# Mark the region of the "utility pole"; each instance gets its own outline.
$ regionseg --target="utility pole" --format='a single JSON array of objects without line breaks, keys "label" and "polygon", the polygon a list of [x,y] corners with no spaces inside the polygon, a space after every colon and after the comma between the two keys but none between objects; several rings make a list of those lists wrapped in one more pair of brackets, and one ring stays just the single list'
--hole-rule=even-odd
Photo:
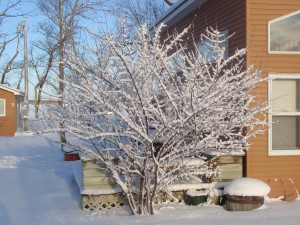
[{"label": "utility pole", "polygon": [[23,116],[24,124],[24,131],[28,131],[29,127],[29,108],[28,85],[28,59],[27,40],[27,27],[26,20],[24,20],[23,23],[24,41],[24,81],[25,87],[24,94],[24,101],[23,108],[24,106],[25,115]]},{"label": "utility pole", "polygon": [[27,101],[29,100],[28,93],[28,58],[27,41],[27,27],[26,20],[24,20],[24,50],[24,69],[25,85],[25,97],[24,95],[25,99],[23,100]]}]

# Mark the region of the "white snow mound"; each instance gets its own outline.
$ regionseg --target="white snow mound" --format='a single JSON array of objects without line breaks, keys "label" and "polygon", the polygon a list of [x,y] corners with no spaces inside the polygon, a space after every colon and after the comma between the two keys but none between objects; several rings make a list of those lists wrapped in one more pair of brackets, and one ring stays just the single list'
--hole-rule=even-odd
[{"label": "white snow mound", "polygon": [[225,194],[239,196],[266,196],[270,191],[270,187],[265,183],[257,179],[251,178],[239,178],[234,180],[227,185],[224,190]]},{"label": "white snow mound", "polygon": [[186,192],[187,195],[192,197],[201,196],[207,196],[209,194],[209,190],[199,190],[191,189]]}]

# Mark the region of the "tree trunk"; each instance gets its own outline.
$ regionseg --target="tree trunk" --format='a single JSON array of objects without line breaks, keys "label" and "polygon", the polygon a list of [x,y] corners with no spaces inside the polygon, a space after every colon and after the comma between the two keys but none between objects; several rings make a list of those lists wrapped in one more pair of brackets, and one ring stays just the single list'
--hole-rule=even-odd
[{"label": "tree trunk", "polygon": [[41,97],[43,85],[43,82],[42,84],[38,83],[35,87],[35,118],[37,119],[39,116],[39,108],[41,101]]},{"label": "tree trunk", "polygon": [[154,207],[153,202],[154,204],[154,199],[156,196],[156,192],[158,185],[158,165],[156,165],[155,168],[154,184],[151,197],[150,200],[150,214],[153,215],[154,215],[155,211],[154,213]]},{"label": "tree trunk", "polygon": [[[59,94],[61,95],[61,99],[58,102],[59,107],[63,107],[63,101],[64,83],[62,82],[64,79],[64,61],[63,63],[64,55],[64,40],[63,13],[63,5],[62,0],[59,0],[59,35],[60,33],[59,40],[59,57],[60,61],[59,68],[59,80],[60,78],[59,85]],[[60,121],[60,134],[61,148],[63,151],[63,146],[66,142],[66,138],[64,128],[64,122],[62,121]]]},{"label": "tree trunk", "polygon": [[145,194],[143,194],[145,182],[145,179],[142,177],[141,176],[140,183],[139,197],[138,202],[138,214],[143,214],[144,208],[144,197],[143,195]]}]

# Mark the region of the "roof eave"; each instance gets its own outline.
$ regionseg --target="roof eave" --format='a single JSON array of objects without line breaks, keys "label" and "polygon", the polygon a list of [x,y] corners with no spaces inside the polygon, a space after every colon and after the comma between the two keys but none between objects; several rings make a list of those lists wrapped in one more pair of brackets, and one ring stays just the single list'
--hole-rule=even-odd
[{"label": "roof eave", "polygon": [[162,15],[160,17],[155,23],[153,27],[155,27],[162,23],[163,23],[169,27],[173,25],[182,19],[189,14],[189,13],[197,8],[201,7],[204,3],[208,1],[209,0],[179,0],[173,5]]},{"label": "roof eave", "polygon": [[1,84],[0,85],[0,89],[3,89],[4,90],[12,93],[16,96],[24,96],[24,93],[18,90],[5,86]]}]

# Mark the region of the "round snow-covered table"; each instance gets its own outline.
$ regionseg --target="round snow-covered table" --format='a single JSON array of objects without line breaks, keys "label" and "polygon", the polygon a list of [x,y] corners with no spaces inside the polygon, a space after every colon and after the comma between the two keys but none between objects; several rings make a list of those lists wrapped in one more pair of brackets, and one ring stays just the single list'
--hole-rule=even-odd
[{"label": "round snow-covered table", "polygon": [[227,196],[227,206],[229,211],[249,211],[258,208],[264,204],[264,198],[270,191],[270,187],[265,183],[259,180],[252,178],[240,178],[234,180],[229,184],[225,187],[224,191]]}]

